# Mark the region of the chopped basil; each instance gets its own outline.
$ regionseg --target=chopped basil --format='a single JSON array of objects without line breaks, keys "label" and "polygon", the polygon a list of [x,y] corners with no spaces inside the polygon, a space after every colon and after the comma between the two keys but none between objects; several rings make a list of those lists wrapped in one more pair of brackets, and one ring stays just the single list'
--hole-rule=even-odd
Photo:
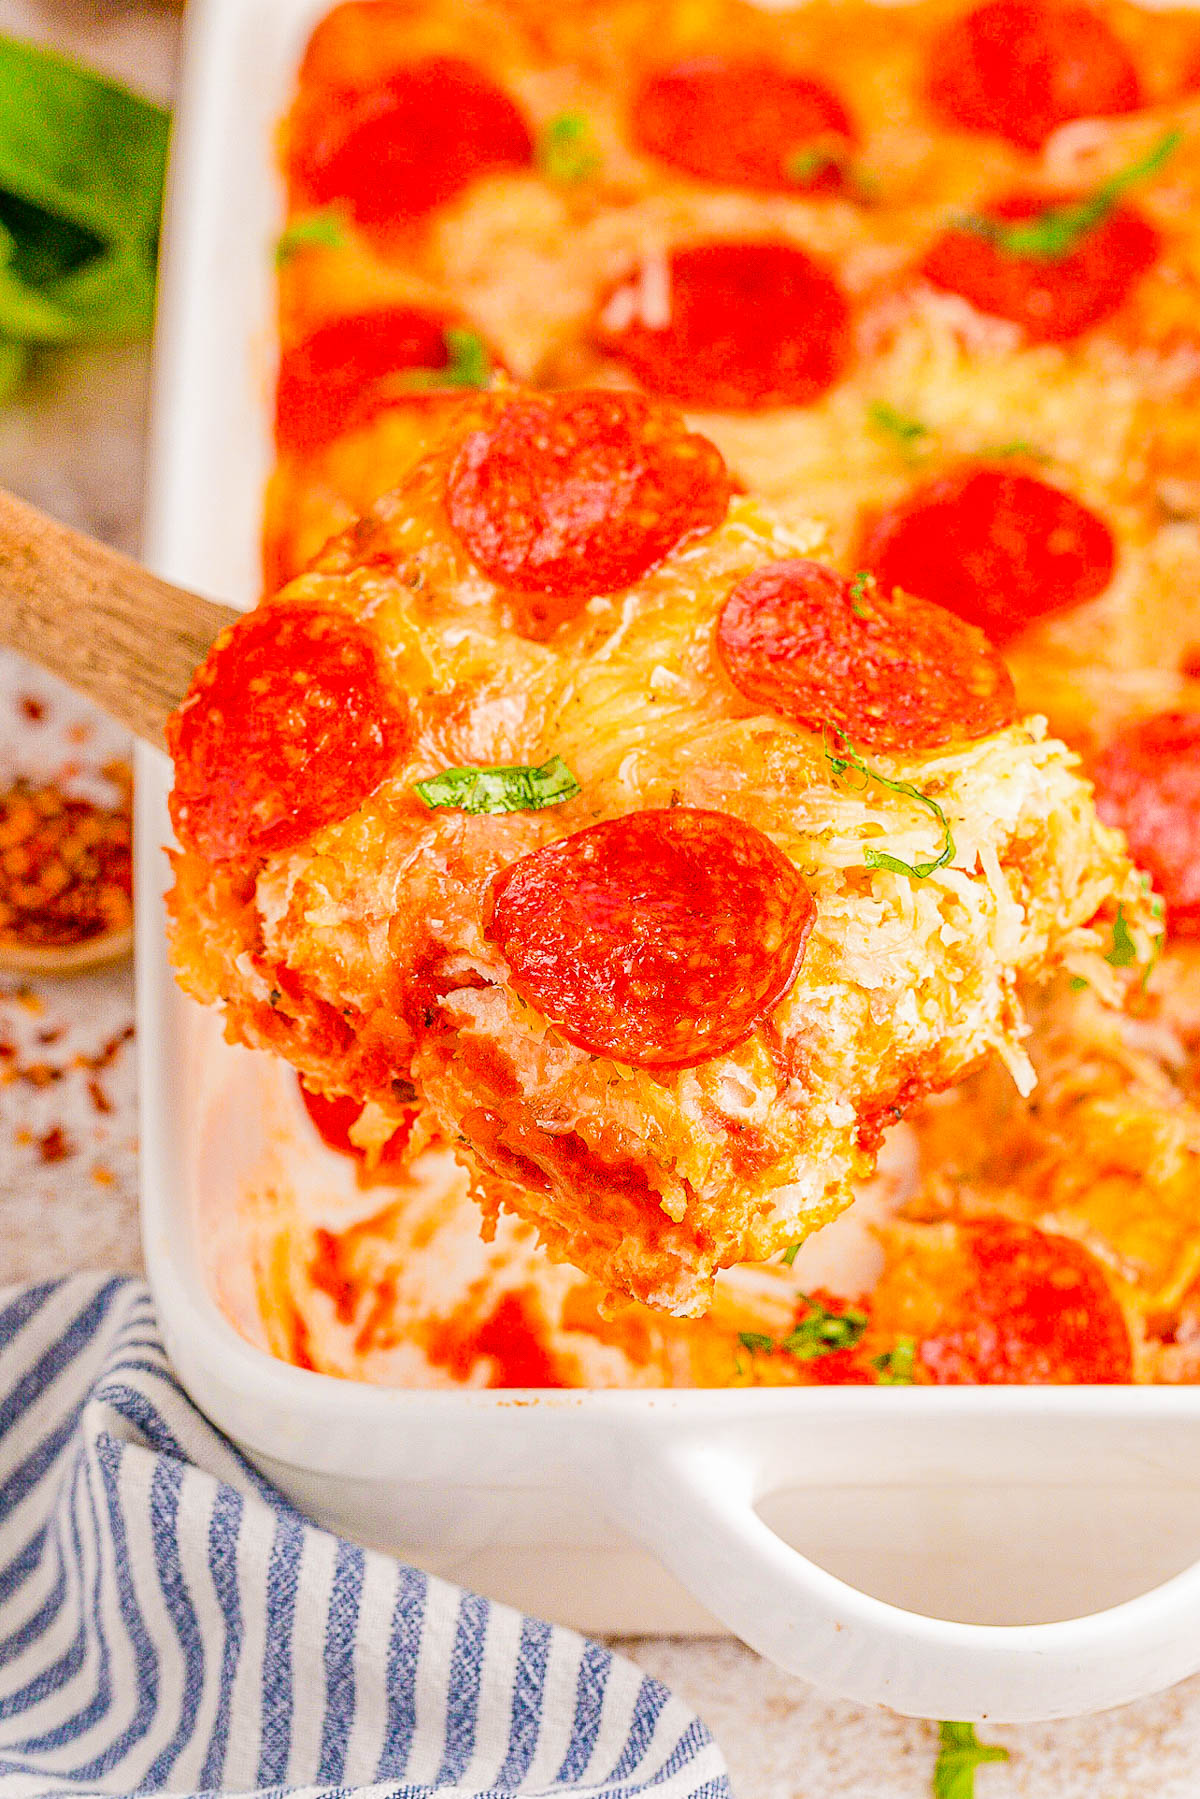
[{"label": "chopped basil", "polygon": [[536,150],[537,164],[548,180],[564,185],[575,185],[587,179],[600,168],[601,157],[593,142],[589,121],[583,113],[563,112],[550,121],[540,135]]},{"label": "chopped basil", "polygon": [[868,589],[875,588],[875,577],[870,571],[860,570],[855,575],[851,583],[849,594],[852,609],[857,617],[864,618],[870,616],[860,603],[865,599]]},{"label": "chopped basil", "polygon": [[972,1723],[944,1721],[939,1724],[939,1750],[933,1773],[933,1799],[975,1799],[975,1772],[980,1763],[1008,1761],[1010,1752],[1001,1746],[980,1744]]},{"label": "chopped basil", "polygon": [[430,809],[452,808],[471,814],[496,814],[543,809],[561,804],[577,796],[582,789],[561,757],[555,756],[540,767],[526,765],[452,768],[415,784],[415,791]]},{"label": "chopped basil", "polygon": [[984,459],[997,460],[1020,456],[1028,457],[1041,462],[1048,460],[1044,453],[1038,450],[1033,444],[1023,439],[1017,439],[992,446],[985,446],[978,451],[979,456]]},{"label": "chopped basil", "polygon": [[902,446],[910,451],[933,434],[928,426],[914,417],[904,414],[883,401],[872,401],[867,410],[869,424],[896,439]]},{"label": "chopped basil", "polygon": [[787,156],[784,163],[784,171],[788,179],[801,183],[808,181],[830,170],[843,170],[847,159],[845,151],[838,151],[827,146],[811,145],[796,150]]},{"label": "chopped basil", "polygon": [[404,385],[414,389],[433,390],[448,388],[483,389],[488,387],[493,373],[492,361],[484,341],[476,331],[457,327],[447,327],[443,335],[449,361],[440,368],[407,370],[404,377]]},{"label": "chopped basil", "polygon": [[797,1255],[802,1245],[799,1241],[788,1247],[784,1252],[781,1259],[784,1265],[790,1267],[793,1265]]},{"label": "chopped basil", "polygon": [[1088,988],[1090,984],[1084,977],[1078,976],[1071,976],[1069,982],[1069,988],[1071,992],[1078,993]]},{"label": "chopped basil", "polygon": [[782,1352],[804,1361],[852,1348],[858,1343],[867,1327],[867,1314],[856,1307],[848,1307],[842,1312],[835,1312],[801,1294],[801,1299],[808,1309],[803,1317],[787,1335],[778,1340],[758,1333],[739,1333],[739,1340],[745,1348],[767,1354]]},{"label": "chopped basil", "polygon": [[277,267],[285,267],[297,253],[308,248],[340,248],[347,242],[347,222],[345,214],[338,208],[330,207],[298,215],[288,223],[276,241],[275,258]]},{"label": "chopped basil", "polygon": [[871,1364],[877,1374],[878,1384],[913,1384],[916,1343],[910,1336],[899,1337],[893,1349],[873,1358]]},{"label": "chopped basil", "polygon": [[903,796],[911,798],[929,811],[942,827],[944,833],[943,846],[936,859],[914,864],[909,864],[885,852],[875,850],[868,846],[864,851],[864,861],[866,866],[923,879],[951,862],[955,854],[955,845],[951,827],[942,808],[919,789],[910,783],[893,780],[872,768],[848,748],[843,755],[837,755],[826,745],[824,753],[835,775],[842,776],[851,767],[869,780]]},{"label": "chopped basil", "polygon": [[1180,145],[1183,135],[1178,128],[1166,132],[1145,156],[1099,185],[1093,193],[1068,204],[1049,205],[1028,219],[1005,221],[978,214],[963,215],[958,226],[984,239],[1006,254],[1050,261],[1062,260],[1074,252],[1080,242],[1111,215],[1126,191],[1156,174]]},{"label": "chopped basil", "polygon": [[861,201],[870,201],[878,196],[879,182],[870,174],[859,167],[846,148],[827,143],[802,146],[784,157],[783,168],[786,178],[799,184],[810,182],[830,170],[840,174],[853,197]]},{"label": "chopped basil", "polygon": [[1130,933],[1122,905],[1118,904],[1117,910],[1113,925],[1112,946],[1105,956],[1105,960],[1115,968],[1124,968],[1134,965],[1138,959],[1137,948]]}]

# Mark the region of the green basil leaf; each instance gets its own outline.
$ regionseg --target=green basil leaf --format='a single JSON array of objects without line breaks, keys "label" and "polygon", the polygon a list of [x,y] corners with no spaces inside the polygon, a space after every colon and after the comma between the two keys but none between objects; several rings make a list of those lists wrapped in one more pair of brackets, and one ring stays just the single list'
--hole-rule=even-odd
[{"label": "green basil leaf", "polygon": [[847,1307],[844,1312],[834,1312],[806,1298],[805,1302],[809,1309],[792,1331],[779,1344],[783,1350],[801,1360],[808,1360],[854,1347],[865,1333],[868,1321],[866,1313],[855,1307]]},{"label": "green basil leaf", "polygon": [[430,809],[449,808],[472,814],[496,814],[543,809],[564,803],[580,794],[581,787],[561,757],[556,756],[540,767],[524,765],[452,768],[415,784],[415,791]]},{"label": "green basil leaf", "polygon": [[981,237],[1008,255],[1053,261],[1062,260],[1074,252],[1080,242],[1110,216],[1127,190],[1157,174],[1182,142],[1183,132],[1177,128],[1166,132],[1145,156],[1099,185],[1093,193],[1068,204],[1050,205],[1027,219],[1006,221],[979,214],[964,215],[958,222],[960,228]]},{"label": "green basil leaf", "polygon": [[878,1384],[913,1384],[916,1345],[913,1338],[905,1336],[899,1338],[893,1348],[871,1359],[871,1365],[876,1370]]},{"label": "green basil leaf", "polygon": [[1003,1762],[1009,1759],[1008,1750],[996,1745],[979,1744],[973,1724],[948,1721],[939,1725],[939,1752],[935,1764],[933,1778],[933,1799],[975,1799],[975,1772],[979,1765],[990,1762]]},{"label": "green basil leaf", "polygon": [[1105,960],[1114,968],[1124,968],[1134,965],[1138,960],[1137,948],[1130,933],[1122,905],[1119,903],[1113,925],[1112,946],[1105,956]]},{"label": "green basil leaf", "polygon": [[0,326],[0,336],[46,344],[144,333],[152,320],[156,249],[168,133],[167,112],[114,83],[52,53],[16,39],[0,36]]},{"label": "green basil leaf", "polygon": [[902,413],[884,401],[872,401],[867,409],[868,422],[876,429],[894,438],[904,447],[910,450],[933,435],[929,427],[915,417]]},{"label": "green basil leaf", "polygon": [[839,756],[826,745],[824,753],[836,776],[844,775],[847,770],[853,768],[867,779],[901,795],[911,798],[932,813],[944,832],[942,849],[935,859],[911,865],[887,853],[867,847],[864,851],[865,866],[923,879],[951,862],[956,852],[951,827],[942,808],[913,784],[890,779],[871,767],[848,748]]},{"label": "green basil leaf", "polygon": [[[842,1312],[835,1312],[802,1295],[798,1295],[808,1310],[788,1334],[779,1340],[757,1333],[739,1333],[739,1341],[746,1348],[768,1354],[778,1351],[789,1354],[800,1360],[809,1360],[854,1347],[865,1333],[868,1321],[866,1313],[855,1307],[848,1307]],[[783,1256],[789,1265],[799,1244]]]},{"label": "green basil leaf", "polygon": [[338,207],[328,207],[299,215],[290,221],[278,237],[275,247],[276,267],[284,267],[301,251],[307,248],[342,248],[348,240],[348,225],[345,213]]},{"label": "green basil leaf", "polygon": [[449,361],[443,367],[435,369],[414,369],[405,371],[403,385],[420,390],[435,390],[448,388],[485,389],[491,381],[493,370],[491,358],[483,339],[473,330],[449,326],[443,334]]},{"label": "green basil leaf", "polygon": [[576,112],[564,112],[550,121],[540,134],[536,148],[536,162],[542,173],[550,180],[563,185],[575,185],[587,179],[599,169],[602,159],[593,142],[591,128],[586,115]]}]

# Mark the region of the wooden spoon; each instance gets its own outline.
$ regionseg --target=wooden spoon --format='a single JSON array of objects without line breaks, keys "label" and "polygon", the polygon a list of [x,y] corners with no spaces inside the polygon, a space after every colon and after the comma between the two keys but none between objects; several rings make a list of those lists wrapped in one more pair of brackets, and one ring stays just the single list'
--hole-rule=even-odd
[{"label": "wooden spoon", "polygon": [[[219,631],[239,616],[236,611],[157,578],[135,561],[57,522],[0,489],[0,643],[57,675],[149,744],[163,748],[166,717],[183,699],[194,671]],[[128,954],[130,932],[121,930],[74,945],[51,947],[0,942],[0,969],[49,974],[75,973]]]}]

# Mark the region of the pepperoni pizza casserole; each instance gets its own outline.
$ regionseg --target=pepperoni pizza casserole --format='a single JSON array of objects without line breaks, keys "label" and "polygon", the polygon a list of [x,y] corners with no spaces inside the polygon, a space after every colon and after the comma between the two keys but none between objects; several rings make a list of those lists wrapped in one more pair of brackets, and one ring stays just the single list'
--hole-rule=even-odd
[{"label": "pepperoni pizza casserole", "polygon": [[[174,955],[185,986],[224,1007],[230,1034],[281,1053],[301,1071],[318,1129],[342,1106],[373,1204],[351,1238],[288,1219],[264,1279],[280,1354],[369,1376],[539,1384],[817,1380],[1189,1379],[1199,1115],[1191,1097],[1200,1008],[1189,943],[1200,930],[1200,666],[1190,600],[1200,573],[1199,18],[1066,0],[922,0],[899,9],[817,0],[784,14],[729,0],[348,0],[315,30],[282,139],[290,212],[279,246],[278,462],[266,503],[267,603],[218,644],[176,721]],[[792,1277],[794,1245],[846,1207],[903,1117],[873,1193],[885,1264],[871,1291],[837,1299]],[[450,1322],[397,1302],[397,1269],[454,1231],[481,1202],[495,1251]],[[441,1156],[441,1212],[416,1246],[417,1170]],[[399,1336],[423,1344],[420,1377],[393,1366]]]}]

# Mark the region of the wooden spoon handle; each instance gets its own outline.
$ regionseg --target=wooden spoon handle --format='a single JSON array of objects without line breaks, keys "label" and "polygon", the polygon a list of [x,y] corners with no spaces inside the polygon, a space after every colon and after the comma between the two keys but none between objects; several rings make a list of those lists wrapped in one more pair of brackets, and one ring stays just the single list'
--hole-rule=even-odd
[{"label": "wooden spoon handle", "polygon": [[19,652],[91,698],[135,734],[157,747],[163,746],[165,720],[185,696],[192,674],[220,630],[238,616],[236,611],[159,579],[133,560],[57,522],[0,489],[0,645]]}]

